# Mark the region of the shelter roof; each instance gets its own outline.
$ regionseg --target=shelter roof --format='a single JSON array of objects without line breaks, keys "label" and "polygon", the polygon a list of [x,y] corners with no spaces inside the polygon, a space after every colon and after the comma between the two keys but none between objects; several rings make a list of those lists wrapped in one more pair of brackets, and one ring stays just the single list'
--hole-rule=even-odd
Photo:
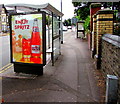
[{"label": "shelter roof", "polygon": [[21,10],[25,12],[33,12],[39,10],[44,11],[42,10],[47,11],[48,11],[52,12],[57,15],[60,16],[61,16],[65,15],[50,4],[48,3],[40,5],[26,4],[8,4],[4,6],[6,7],[15,8],[17,10]]}]

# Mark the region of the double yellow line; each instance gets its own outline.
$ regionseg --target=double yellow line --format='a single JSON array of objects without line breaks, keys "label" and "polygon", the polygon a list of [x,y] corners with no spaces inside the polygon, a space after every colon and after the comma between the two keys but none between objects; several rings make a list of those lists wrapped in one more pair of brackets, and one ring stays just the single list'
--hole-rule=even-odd
[{"label": "double yellow line", "polygon": [[0,74],[4,72],[13,66],[14,65],[10,63],[6,65],[0,69]]}]

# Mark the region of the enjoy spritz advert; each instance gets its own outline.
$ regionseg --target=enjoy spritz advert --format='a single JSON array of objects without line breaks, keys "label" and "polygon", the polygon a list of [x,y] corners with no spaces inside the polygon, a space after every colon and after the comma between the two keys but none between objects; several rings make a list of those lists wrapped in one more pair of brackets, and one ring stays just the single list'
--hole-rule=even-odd
[{"label": "enjoy spritz advert", "polygon": [[15,62],[30,63],[43,64],[43,48],[42,43],[43,45],[42,40],[42,14],[29,14],[25,15],[13,15],[11,19],[12,23],[12,35],[11,33],[12,37],[12,61]]}]

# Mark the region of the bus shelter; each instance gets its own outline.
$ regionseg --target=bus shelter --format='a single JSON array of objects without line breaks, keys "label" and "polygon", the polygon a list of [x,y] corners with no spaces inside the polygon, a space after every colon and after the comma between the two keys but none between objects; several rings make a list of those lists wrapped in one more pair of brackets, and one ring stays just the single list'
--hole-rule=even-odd
[{"label": "bus shelter", "polygon": [[14,71],[18,73],[22,73],[35,74],[42,75],[43,73],[43,68],[51,59],[53,65],[58,58],[61,53],[61,43],[60,39],[61,35],[61,18],[63,15],[63,14],[51,5],[48,3],[46,4],[40,5],[20,4],[9,4],[4,6],[7,8],[12,8],[17,13],[11,13],[9,14],[10,30],[10,37],[11,57],[11,61],[14,65]]}]

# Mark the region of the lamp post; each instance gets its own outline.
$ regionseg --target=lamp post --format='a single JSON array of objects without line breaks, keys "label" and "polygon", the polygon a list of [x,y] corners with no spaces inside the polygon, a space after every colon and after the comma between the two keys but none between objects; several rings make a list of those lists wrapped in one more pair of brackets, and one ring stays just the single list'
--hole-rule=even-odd
[{"label": "lamp post", "polygon": [[[61,17],[61,44],[63,44],[63,28],[62,19],[62,15]],[[61,13],[62,11],[62,0],[61,1]]]}]

